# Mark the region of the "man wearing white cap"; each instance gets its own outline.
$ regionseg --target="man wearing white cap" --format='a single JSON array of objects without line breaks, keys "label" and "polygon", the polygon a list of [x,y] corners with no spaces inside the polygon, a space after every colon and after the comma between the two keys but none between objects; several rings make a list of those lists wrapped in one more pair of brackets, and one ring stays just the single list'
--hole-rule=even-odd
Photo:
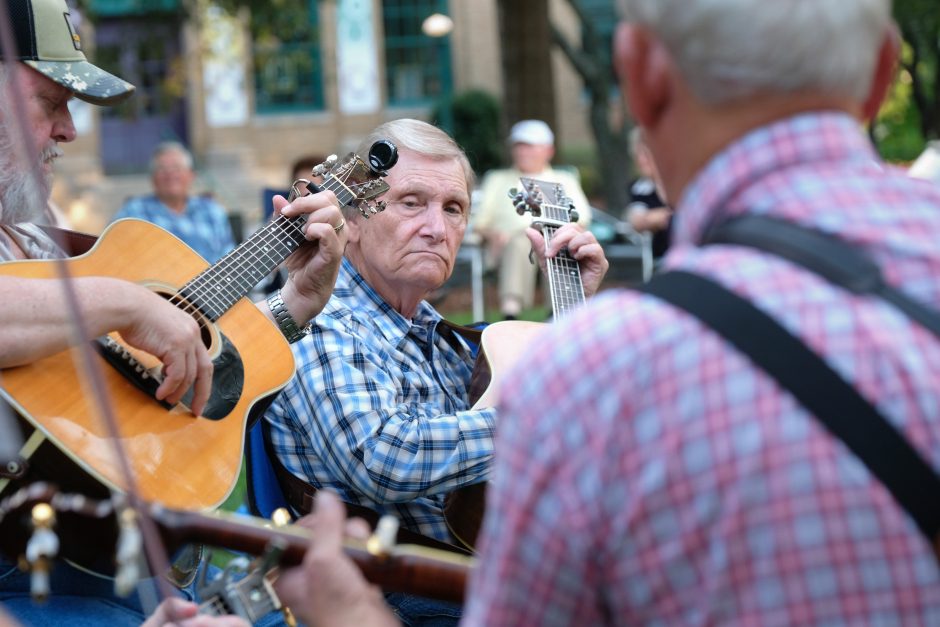
[{"label": "man wearing white cap", "polygon": [[473,217],[473,230],[485,239],[491,265],[499,264],[499,287],[500,309],[504,319],[514,319],[524,308],[532,306],[538,269],[529,259],[530,243],[525,231],[532,223],[530,214],[518,215],[507,195],[508,190],[520,187],[520,176],[560,183],[574,203],[579,215],[578,223],[586,227],[591,221],[591,208],[576,177],[568,171],[552,169],[550,163],[554,155],[554,134],[548,125],[540,120],[523,120],[513,125],[508,139],[513,163],[513,168],[493,170],[485,175],[481,188],[481,199]]}]

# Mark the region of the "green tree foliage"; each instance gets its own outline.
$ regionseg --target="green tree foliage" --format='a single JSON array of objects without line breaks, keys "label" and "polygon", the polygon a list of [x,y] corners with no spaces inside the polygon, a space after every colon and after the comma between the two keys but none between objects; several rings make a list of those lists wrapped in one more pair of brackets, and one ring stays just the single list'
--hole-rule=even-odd
[{"label": "green tree foliage", "polygon": [[894,15],[906,45],[902,59],[899,80],[909,85],[911,102],[918,114],[921,133],[928,139],[940,138],[940,4],[935,0],[894,0]]},{"label": "green tree foliage", "polygon": [[439,125],[443,117],[442,107],[450,107],[450,119],[452,126],[452,134],[455,140],[466,153],[477,175],[481,176],[490,169],[504,166],[504,149],[503,134],[501,130],[501,111],[499,103],[495,96],[483,90],[469,90],[456,95],[451,99],[440,102],[432,113],[432,122]]},{"label": "green tree foliage", "polygon": [[910,161],[920,153],[928,140],[940,138],[940,8],[936,0],[894,0],[893,10],[903,41],[901,56],[896,80],[872,130],[872,135],[882,156],[889,161]]},{"label": "green tree foliage", "polygon": [[[611,63],[610,38],[602,36],[595,22],[578,0],[566,0],[578,17],[582,27],[580,43],[569,40],[557,26],[552,25],[552,41],[560,48],[581,77],[590,102],[588,116],[597,147],[599,181],[605,206],[616,212],[627,204],[628,191],[624,181],[624,164],[631,163],[627,139],[628,128],[625,123],[616,128],[612,123],[611,102],[622,105]],[[620,119],[626,119],[626,115],[619,115]]]}]

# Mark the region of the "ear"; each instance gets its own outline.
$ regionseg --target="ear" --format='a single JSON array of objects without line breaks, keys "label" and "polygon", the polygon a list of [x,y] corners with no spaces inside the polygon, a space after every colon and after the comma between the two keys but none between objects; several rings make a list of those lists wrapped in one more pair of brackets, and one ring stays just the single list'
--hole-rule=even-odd
[{"label": "ear", "polygon": [[620,82],[624,98],[636,122],[646,128],[654,128],[673,97],[670,77],[673,66],[669,53],[655,35],[643,28],[629,23],[621,23],[615,35],[614,46],[614,63]]},{"label": "ear", "polygon": [[862,114],[865,121],[873,120],[877,114],[895,78],[901,45],[901,39],[896,25],[892,24],[885,32],[877,57],[874,77],[868,95],[862,105]]}]

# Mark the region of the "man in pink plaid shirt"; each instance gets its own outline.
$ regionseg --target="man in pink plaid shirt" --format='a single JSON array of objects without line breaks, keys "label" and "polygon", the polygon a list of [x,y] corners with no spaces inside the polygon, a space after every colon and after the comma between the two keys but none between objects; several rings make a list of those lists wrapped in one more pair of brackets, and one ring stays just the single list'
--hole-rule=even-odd
[{"label": "man in pink plaid shirt", "polygon": [[[697,319],[651,296],[625,291],[603,294],[570,318],[553,325],[505,388],[478,570],[472,580],[465,622],[474,625],[700,624],[767,625],[940,625],[940,566],[919,528],[863,463],[771,378]],[[644,132],[660,171],[665,194],[675,204],[675,236],[663,266],[703,274],[757,305],[817,353],[897,427],[933,468],[940,468],[940,340],[881,299],[854,295],[779,257],[734,245],[700,245],[707,226],[737,214],[763,214],[821,230],[861,248],[880,265],[888,283],[935,310],[940,308],[940,188],[880,163],[861,124],[874,115],[893,77],[898,45],[888,0],[622,0],[625,20],[617,32],[614,58],[631,111]],[[351,611],[370,617],[376,595],[341,557],[335,541],[315,542],[306,570],[289,573],[281,583],[284,600],[314,624],[336,624]],[[313,522],[337,539],[342,516],[333,499],[323,499]]]}]

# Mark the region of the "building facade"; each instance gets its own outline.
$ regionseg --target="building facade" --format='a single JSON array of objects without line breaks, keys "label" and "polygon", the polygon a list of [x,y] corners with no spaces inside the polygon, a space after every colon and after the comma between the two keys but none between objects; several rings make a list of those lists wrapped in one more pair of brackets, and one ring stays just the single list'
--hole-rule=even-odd
[{"label": "building facade", "polygon": [[[91,44],[89,54],[96,62],[137,85],[136,95],[114,109],[101,109],[73,100],[73,112],[79,132],[79,140],[63,148],[69,156],[61,162],[53,197],[76,228],[98,233],[128,196],[150,192],[147,164],[154,145],[169,138],[183,142],[195,154],[199,179],[197,191],[213,194],[230,212],[240,215],[249,230],[262,219],[262,190],[287,186],[290,166],[299,156],[345,154],[378,122],[403,117],[429,119],[441,96],[481,89],[500,99],[503,89],[497,0],[283,0],[271,3],[271,10],[253,15],[245,7],[233,15],[205,0],[193,0],[184,13],[180,0],[91,0],[84,19],[77,11],[80,31]],[[564,145],[587,150],[593,145],[580,78],[557,48],[547,60],[554,72],[557,137]],[[582,26],[566,0],[550,0],[551,20],[575,40]],[[432,13],[449,16],[452,30],[427,34],[421,26]],[[613,15],[612,0],[588,2],[599,15]]]}]

